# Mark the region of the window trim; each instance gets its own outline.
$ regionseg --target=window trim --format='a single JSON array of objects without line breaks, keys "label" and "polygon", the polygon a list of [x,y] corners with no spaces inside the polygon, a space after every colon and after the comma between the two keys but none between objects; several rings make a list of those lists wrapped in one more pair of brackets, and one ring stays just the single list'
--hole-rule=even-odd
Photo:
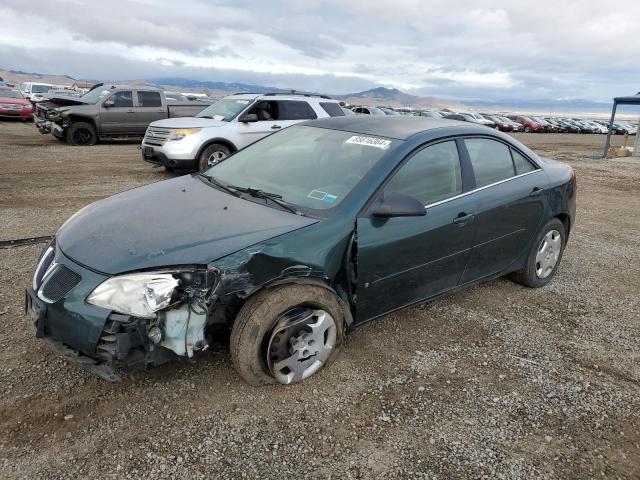
[{"label": "window trim", "polygon": [[456,196],[426,205],[425,204],[425,208],[429,208],[466,196],[506,182],[519,178],[542,171],[543,169],[539,168],[532,171],[528,172],[505,179],[480,187],[474,189],[463,193]]}]

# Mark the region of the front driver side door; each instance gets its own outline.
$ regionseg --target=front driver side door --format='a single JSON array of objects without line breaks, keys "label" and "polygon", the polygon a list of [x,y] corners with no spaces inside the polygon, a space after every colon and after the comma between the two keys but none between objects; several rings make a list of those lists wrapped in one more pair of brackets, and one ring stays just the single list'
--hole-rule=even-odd
[{"label": "front driver side door", "polygon": [[472,243],[474,230],[474,203],[464,192],[472,187],[466,180],[460,160],[457,142],[450,140],[427,146],[410,156],[384,187],[382,194],[401,193],[417,199],[426,205],[426,215],[417,217],[402,217],[379,219],[364,211],[357,220],[357,307],[356,322],[363,322],[402,307],[410,305],[456,287],[466,265]]},{"label": "front driver side door", "polygon": [[[100,109],[100,117],[101,129],[100,134],[113,135],[122,135],[135,133],[137,119],[133,101],[133,92],[129,90],[122,90],[114,93],[103,100]],[[113,102],[113,106],[104,106],[107,101]]]}]

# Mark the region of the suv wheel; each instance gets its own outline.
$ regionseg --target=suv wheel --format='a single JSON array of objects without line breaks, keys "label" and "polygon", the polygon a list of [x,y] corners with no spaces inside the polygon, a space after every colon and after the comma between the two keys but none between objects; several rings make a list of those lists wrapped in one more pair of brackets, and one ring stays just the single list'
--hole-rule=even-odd
[{"label": "suv wheel", "polygon": [[231,153],[229,149],[223,145],[219,144],[212,144],[205,148],[200,155],[198,159],[198,170],[202,172],[213,166],[228,157]]},{"label": "suv wheel", "polygon": [[97,142],[97,133],[94,127],[90,123],[82,122],[75,122],[68,128],[66,137],[68,144],[75,146],[86,146],[95,145]]},{"label": "suv wheel", "polygon": [[299,382],[309,377],[331,363],[337,355],[343,339],[343,320],[342,307],[334,294],[326,288],[318,286],[292,284],[267,289],[251,297],[241,309],[234,323],[231,335],[231,355],[235,368],[244,380],[251,385],[258,385],[274,383],[290,384]]}]

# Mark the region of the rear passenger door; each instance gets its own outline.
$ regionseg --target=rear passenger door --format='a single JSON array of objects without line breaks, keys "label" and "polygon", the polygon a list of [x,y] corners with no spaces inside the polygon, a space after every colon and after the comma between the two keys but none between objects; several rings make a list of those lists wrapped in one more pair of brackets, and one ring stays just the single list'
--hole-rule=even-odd
[{"label": "rear passenger door", "polygon": [[[101,134],[112,135],[126,135],[136,133],[136,113],[134,108],[133,91],[129,90],[121,90],[114,93],[104,99],[101,104],[100,111]],[[107,101],[113,102],[113,106],[104,106]]]},{"label": "rear passenger door", "polygon": [[167,107],[163,102],[161,93],[157,91],[145,90],[138,90],[136,93],[137,98],[136,131],[141,134],[144,134],[149,124],[155,121],[167,118]]},{"label": "rear passenger door", "polygon": [[474,243],[465,272],[461,280],[462,284],[474,281],[504,271],[526,252],[541,223],[545,208],[543,191],[547,184],[546,175],[535,163],[513,148],[497,139],[478,137],[465,139],[464,143],[475,177],[476,189],[472,194],[476,206],[475,219],[476,227]]}]

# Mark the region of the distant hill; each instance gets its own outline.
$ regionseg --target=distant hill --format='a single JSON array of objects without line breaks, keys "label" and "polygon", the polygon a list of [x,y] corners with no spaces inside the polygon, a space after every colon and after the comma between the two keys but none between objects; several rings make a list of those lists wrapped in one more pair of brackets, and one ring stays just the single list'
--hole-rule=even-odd
[{"label": "distant hill", "polygon": [[342,100],[350,104],[359,104],[380,105],[396,107],[429,108],[437,109],[447,107],[464,107],[460,102],[441,99],[434,97],[420,97],[405,93],[395,88],[378,87],[366,91],[342,95],[334,95],[336,99]]},{"label": "distant hill", "polygon": [[234,83],[223,82],[203,81],[178,77],[164,77],[160,78],[155,78],[147,79],[146,82],[164,86],[178,87],[191,90],[212,90],[216,91],[236,93],[240,92],[253,93],[280,92],[286,92],[287,90],[274,87],[268,87],[260,85],[241,83],[234,82]]}]

